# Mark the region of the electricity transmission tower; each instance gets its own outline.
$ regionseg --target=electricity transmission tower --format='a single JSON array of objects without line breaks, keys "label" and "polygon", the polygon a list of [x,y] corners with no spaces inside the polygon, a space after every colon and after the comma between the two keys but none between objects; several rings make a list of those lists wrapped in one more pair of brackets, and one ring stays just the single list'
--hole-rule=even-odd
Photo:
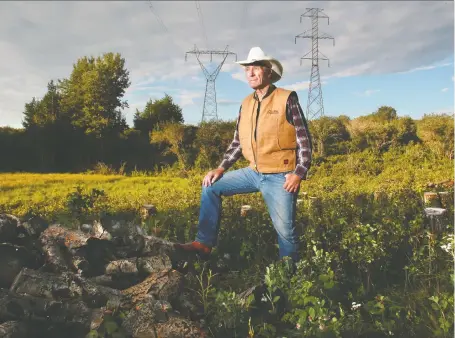
[{"label": "electricity transmission tower", "polygon": [[330,63],[327,57],[319,51],[318,42],[319,39],[333,39],[333,45],[335,45],[335,39],[327,34],[318,32],[318,18],[327,18],[329,23],[329,17],[324,13],[322,13],[323,9],[315,8],[307,8],[307,11],[299,17],[301,23],[303,17],[310,17],[312,20],[312,28],[300,34],[295,37],[295,44],[298,38],[310,38],[312,41],[312,49],[301,58],[300,63],[301,65],[303,59],[312,60],[312,66],[309,86],[306,116],[307,120],[316,119],[324,115],[324,111],[322,93],[319,70],[319,60],[327,60],[330,68]]},{"label": "electricity transmission tower", "polygon": [[[197,59],[206,78],[206,88],[205,92],[203,109],[202,114],[202,118],[201,122],[207,121],[211,119],[218,120],[217,111],[216,93],[215,86],[215,81],[226,59],[229,55],[234,54],[237,62],[237,54],[228,51],[228,47],[227,45],[224,51],[209,50],[205,51],[199,50],[195,44],[194,50],[186,52],[185,57],[185,61],[187,61],[187,54],[195,54]],[[210,54],[210,60],[212,63],[212,55],[222,55],[222,60],[213,72],[209,72],[202,62],[199,57],[202,54]]]}]

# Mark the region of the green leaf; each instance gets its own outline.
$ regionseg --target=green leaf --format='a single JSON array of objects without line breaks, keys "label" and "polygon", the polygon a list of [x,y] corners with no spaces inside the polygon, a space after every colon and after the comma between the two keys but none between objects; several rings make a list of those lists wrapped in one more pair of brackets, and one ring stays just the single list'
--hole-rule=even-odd
[{"label": "green leaf", "polygon": [[310,301],[312,304],[316,304],[317,300],[317,298],[313,296],[305,296],[304,299],[304,305],[307,305]]},{"label": "green leaf", "polygon": [[280,298],[280,296],[275,296],[273,299],[273,303],[276,303]]},{"label": "green leaf", "polygon": [[298,313],[296,309],[296,313],[297,313],[299,317],[302,322],[305,322],[308,314],[307,311],[299,309],[298,308]]},{"label": "green leaf", "polygon": [[330,278],[331,277],[326,274],[323,274],[319,276],[319,280],[323,282],[327,282]]},{"label": "green leaf", "polygon": [[105,327],[107,333],[110,334],[114,333],[118,328],[118,326],[116,322],[112,321],[108,321],[104,323],[104,327]]},{"label": "green leaf", "polygon": [[93,330],[89,332],[85,337],[86,338],[98,338],[99,336],[97,332],[98,331]]},{"label": "green leaf", "polygon": [[333,287],[335,283],[332,281],[328,282],[326,282],[324,283],[324,287],[325,289],[329,289],[333,288]]},{"label": "green leaf", "polygon": [[312,308],[309,308],[308,312],[311,317],[314,318],[315,316],[315,312],[314,308],[310,307]]}]

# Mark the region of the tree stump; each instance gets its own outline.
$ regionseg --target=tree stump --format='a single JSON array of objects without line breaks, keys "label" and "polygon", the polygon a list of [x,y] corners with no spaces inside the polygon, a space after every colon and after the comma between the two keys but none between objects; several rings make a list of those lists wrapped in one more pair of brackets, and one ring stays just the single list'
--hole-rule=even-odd
[{"label": "tree stump", "polygon": [[246,217],[247,215],[251,214],[252,208],[250,205],[244,205],[241,207],[241,211],[240,213],[241,217]]},{"label": "tree stump", "polygon": [[440,202],[438,193],[434,192],[424,192],[424,202],[425,206],[435,208],[441,208],[442,206]]},{"label": "tree stump", "polygon": [[437,233],[442,232],[443,228],[442,230],[443,225],[441,221],[447,210],[442,208],[435,208],[429,207],[424,209],[425,215],[430,221],[430,231],[433,233]]}]

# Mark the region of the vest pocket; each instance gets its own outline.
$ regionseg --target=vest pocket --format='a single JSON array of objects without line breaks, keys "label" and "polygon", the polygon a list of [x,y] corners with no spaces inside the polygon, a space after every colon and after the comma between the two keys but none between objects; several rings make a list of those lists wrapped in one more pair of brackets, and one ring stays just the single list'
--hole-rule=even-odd
[{"label": "vest pocket", "polygon": [[276,137],[278,145],[279,150],[293,150],[297,148],[296,136],[296,132],[294,126],[290,126],[282,123],[278,123],[276,130]]}]

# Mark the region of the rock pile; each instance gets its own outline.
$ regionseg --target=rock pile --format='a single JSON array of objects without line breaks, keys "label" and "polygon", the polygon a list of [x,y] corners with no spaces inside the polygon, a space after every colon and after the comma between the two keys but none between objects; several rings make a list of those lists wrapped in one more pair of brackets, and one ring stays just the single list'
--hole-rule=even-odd
[{"label": "rock pile", "polygon": [[178,268],[187,258],[173,248],[173,244],[156,237],[146,235],[140,227],[107,217],[98,222],[82,225],[78,230],[71,230],[57,224],[47,225],[42,219],[35,217],[24,221],[12,215],[0,213],[0,337],[28,338],[33,337],[84,337],[105,323],[106,317],[113,318],[114,314],[122,313],[121,329],[125,337],[186,337],[207,337],[206,333],[200,328],[194,318],[195,305],[184,297],[185,271]]}]

